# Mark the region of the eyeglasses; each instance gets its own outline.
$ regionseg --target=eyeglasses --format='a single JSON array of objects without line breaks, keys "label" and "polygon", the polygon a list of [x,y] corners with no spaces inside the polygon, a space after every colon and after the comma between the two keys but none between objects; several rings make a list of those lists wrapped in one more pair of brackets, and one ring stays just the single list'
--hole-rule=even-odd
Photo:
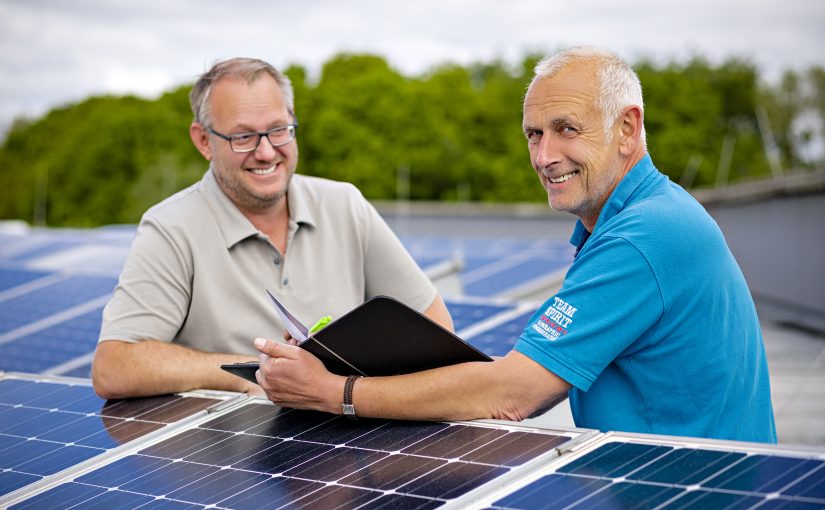
[{"label": "eyeglasses", "polygon": [[265,136],[273,147],[277,147],[285,145],[295,139],[296,135],[297,123],[272,128],[266,131],[258,132],[252,132],[227,135],[218,132],[206,126],[206,131],[225,140],[229,141],[232,151],[238,153],[246,153],[255,151],[258,147],[263,136]]}]

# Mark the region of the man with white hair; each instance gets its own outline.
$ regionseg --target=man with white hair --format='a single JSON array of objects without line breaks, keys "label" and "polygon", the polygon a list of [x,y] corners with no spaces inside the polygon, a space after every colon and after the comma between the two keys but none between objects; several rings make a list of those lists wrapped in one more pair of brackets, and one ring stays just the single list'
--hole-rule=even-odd
[{"label": "man with white hair", "polygon": [[318,359],[296,346],[254,339],[262,354],[258,381],[272,401],[285,406],[370,417],[441,420],[488,418],[519,420],[536,414],[569,397],[576,426],[599,429],[765,442],[776,442],[766,358],[759,323],[747,285],[716,223],[689,194],[658,171],[647,153],[643,123],[643,107],[640,81],[627,63],[611,53],[593,48],[573,48],[541,61],[523,103],[523,126],[533,167],[553,209],[570,212],[579,218],[571,239],[578,250],[561,289],[536,311],[510,353],[493,361],[460,364],[403,376],[374,378],[341,377],[328,373]]}]

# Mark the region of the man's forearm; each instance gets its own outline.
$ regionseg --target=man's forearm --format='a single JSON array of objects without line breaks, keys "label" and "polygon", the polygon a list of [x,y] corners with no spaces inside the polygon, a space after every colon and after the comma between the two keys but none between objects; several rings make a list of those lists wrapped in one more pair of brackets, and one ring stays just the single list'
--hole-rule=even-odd
[{"label": "man's forearm", "polygon": [[[519,420],[526,418],[560,400],[571,386],[529,358],[517,352],[512,352],[505,357],[489,362],[465,363],[407,375],[358,379],[354,385],[353,401],[357,415],[366,417],[423,420],[462,420],[480,418]],[[256,339],[255,345],[262,353],[258,379],[270,400],[286,407],[317,410],[340,414],[342,410],[345,377],[329,373],[319,359],[297,346],[282,344],[270,340]]]},{"label": "man's forearm", "polygon": [[490,362],[466,363],[403,376],[380,378],[362,378],[356,382],[353,394],[353,401],[357,414],[367,417],[385,417],[401,419],[430,420],[464,420],[484,418],[520,421],[560,400],[569,387],[566,383],[533,362],[523,359],[503,358]]},{"label": "man's forearm", "polygon": [[221,370],[219,364],[255,360],[254,356],[202,352],[175,344],[150,340],[133,343],[112,340],[100,343],[95,354],[92,371],[92,378],[95,391],[103,398],[122,398],[165,394],[204,388],[231,391],[247,391],[253,386],[245,380]]}]

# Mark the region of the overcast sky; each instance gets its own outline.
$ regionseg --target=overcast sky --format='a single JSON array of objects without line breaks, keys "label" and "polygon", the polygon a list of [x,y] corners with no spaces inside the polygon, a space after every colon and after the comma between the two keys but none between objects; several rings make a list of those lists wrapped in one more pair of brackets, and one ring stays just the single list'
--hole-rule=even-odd
[{"label": "overcast sky", "polygon": [[733,56],[750,58],[769,80],[788,68],[803,69],[814,64],[825,66],[825,0],[579,0],[562,2],[553,0],[374,0],[352,1],[316,0],[277,0],[250,2],[215,0],[52,0],[0,0],[0,133],[16,116],[38,116],[52,107],[100,93],[134,93],[151,98],[172,87],[189,82],[217,59],[235,56],[261,57],[279,67],[298,62],[316,76],[322,63],[337,52],[370,52],[384,56],[398,70],[409,75],[422,73],[438,63],[449,61],[463,64],[500,58],[515,63],[528,52],[549,52],[568,45],[591,44],[612,49],[632,62],[643,56],[660,62],[672,59],[682,61],[698,53],[716,63]]}]

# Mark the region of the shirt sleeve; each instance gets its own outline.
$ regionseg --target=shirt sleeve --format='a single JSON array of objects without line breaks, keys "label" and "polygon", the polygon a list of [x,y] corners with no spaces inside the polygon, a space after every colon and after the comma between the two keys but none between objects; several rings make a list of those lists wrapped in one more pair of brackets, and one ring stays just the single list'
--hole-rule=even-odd
[{"label": "shirt sleeve", "polygon": [[646,330],[657,327],[664,308],[658,281],[647,260],[633,245],[621,238],[603,236],[574,262],[559,293],[547,300],[534,315],[517,341],[515,350],[529,357],[582,391],[587,391],[598,375],[616,358],[630,354],[643,347],[639,339]]},{"label": "shirt sleeve", "polygon": [[133,342],[149,339],[164,341],[172,341],[186,319],[191,297],[191,284],[193,272],[192,259],[188,244],[176,238],[156,219],[145,216],[140,223],[116,288],[112,297],[104,309],[99,342],[110,340],[121,340]]},{"label": "shirt sleeve", "polygon": [[362,198],[363,202],[365,284],[366,300],[382,294],[397,299],[413,309],[424,312],[437,296],[437,290],[435,286],[417,264],[398,238],[371,204]]}]

